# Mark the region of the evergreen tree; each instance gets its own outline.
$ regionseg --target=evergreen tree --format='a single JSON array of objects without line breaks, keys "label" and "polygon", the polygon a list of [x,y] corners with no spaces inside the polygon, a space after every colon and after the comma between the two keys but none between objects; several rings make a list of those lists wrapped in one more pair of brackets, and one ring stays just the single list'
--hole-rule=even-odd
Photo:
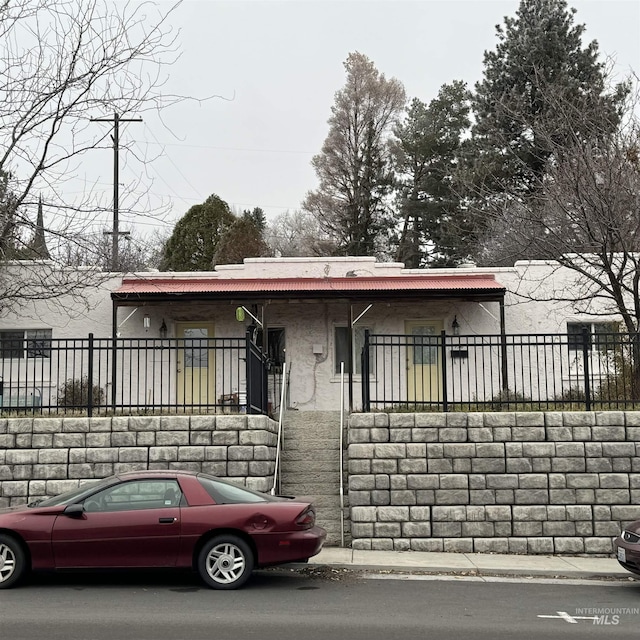
[{"label": "evergreen tree", "polygon": [[266,217],[264,211],[259,207],[255,207],[252,211],[244,210],[241,217],[252,222],[259,231],[263,232],[266,230],[267,224]]},{"label": "evergreen tree", "polygon": [[[495,51],[484,52],[484,77],[476,86],[474,102],[475,123],[470,148],[467,178],[471,206],[479,233],[487,227],[493,212],[521,204],[523,199],[533,197],[542,186],[549,164],[558,160],[556,155],[566,141],[568,145],[577,137],[593,135],[594,127],[587,114],[597,119],[599,135],[605,138],[615,130],[620,116],[619,110],[628,89],[626,85],[619,85],[610,92],[604,64],[598,60],[599,52],[596,40],[583,47],[582,41],[585,25],[574,24],[575,9],[569,9],[565,0],[521,0],[515,17],[505,17],[503,26],[497,25],[498,44]],[[564,105],[565,112],[560,114],[556,111],[558,103]]]},{"label": "evergreen tree", "polygon": [[454,177],[458,163],[463,134],[470,126],[470,93],[463,82],[457,81],[449,85],[443,85],[438,94],[428,105],[417,99],[413,100],[407,111],[407,118],[395,131],[398,140],[396,153],[397,170],[401,177],[401,186],[399,202],[402,226],[396,258],[410,269],[425,266],[452,266],[460,256],[455,231],[460,228],[462,215],[460,197],[454,183]]},{"label": "evergreen tree", "polygon": [[215,264],[240,264],[246,257],[261,257],[270,255],[270,250],[264,238],[264,233],[266,222],[262,209],[256,208],[252,212],[246,211],[227,230],[218,244],[214,258]]},{"label": "evergreen tree", "polygon": [[165,244],[163,259],[160,266],[161,270],[178,271],[204,271],[211,270],[215,265],[215,257],[220,241],[236,220],[227,203],[220,199],[217,195],[213,194],[207,198],[204,203],[193,206],[177,223],[172,234]]}]

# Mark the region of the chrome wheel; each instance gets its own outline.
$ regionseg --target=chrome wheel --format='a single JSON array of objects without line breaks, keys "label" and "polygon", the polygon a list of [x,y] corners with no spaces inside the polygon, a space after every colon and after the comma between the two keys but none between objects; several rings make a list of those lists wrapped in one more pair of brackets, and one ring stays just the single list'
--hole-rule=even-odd
[{"label": "chrome wheel", "polygon": [[0,583],[5,582],[11,578],[15,571],[16,567],[16,560],[15,555],[10,547],[5,544],[0,544]]},{"label": "chrome wheel", "polygon": [[203,547],[199,557],[198,568],[202,577],[209,586],[220,589],[231,589],[239,587],[246,582],[253,568],[253,554],[245,541],[234,536],[221,536],[212,540]]},{"label": "chrome wheel", "polygon": [[19,544],[14,538],[4,535],[0,535],[0,589],[10,587],[18,581],[24,573],[26,567],[24,554]]}]

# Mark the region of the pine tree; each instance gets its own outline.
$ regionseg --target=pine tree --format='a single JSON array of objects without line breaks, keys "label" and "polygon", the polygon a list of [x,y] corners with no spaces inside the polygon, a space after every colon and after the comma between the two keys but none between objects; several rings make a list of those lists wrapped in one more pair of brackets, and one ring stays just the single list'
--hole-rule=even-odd
[{"label": "pine tree", "polygon": [[[476,86],[474,105],[476,123],[473,127],[467,174],[471,206],[475,213],[476,224],[480,233],[492,218],[492,212],[512,206],[526,198],[534,197],[542,186],[549,164],[557,160],[558,149],[580,137],[593,135],[594,127],[588,115],[598,119],[597,129],[603,140],[615,130],[620,118],[620,109],[627,92],[625,84],[609,89],[605,64],[599,60],[598,44],[594,40],[584,48],[581,41],[586,26],[574,23],[575,9],[569,9],[565,0],[521,0],[515,17],[505,17],[503,26],[496,26],[498,42],[495,50],[484,52],[484,77]],[[564,105],[564,113],[557,113],[557,104]]]},{"label": "pine tree", "polygon": [[407,118],[395,131],[398,141],[396,149],[396,165],[401,184],[399,201],[402,226],[396,258],[410,268],[425,266],[452,266],[460,256],[458,249],[457,229],[461,228],[461,215],[460,196],[454,184],[454,176],[457,169],[463,134],[470,127],[470,93],[463,82],[456,81],[442,86],[436,98],[426,104],[415,98],[407,110]]}]

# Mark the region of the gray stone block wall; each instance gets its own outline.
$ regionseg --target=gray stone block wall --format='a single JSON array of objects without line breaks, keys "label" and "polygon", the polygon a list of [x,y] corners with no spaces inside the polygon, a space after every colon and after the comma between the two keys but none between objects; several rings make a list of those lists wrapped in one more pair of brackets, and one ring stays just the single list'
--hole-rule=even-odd
[{"label": "gray stone block wall", "polygon": [[182,469],[207,472],[260,491],[268,491],[272,485],[275,466],[277,424],[265,416],[226,415],[222,416],[175,416],[88,418],[38,418],[0,419],[0,507],[10,506],[75,488],[83,482],[103,478],[113,474],[142,469]]},{"label": "gray stone block wall", "polygon": [[359,549],[379,549],[540,554],[611,554],[612,540],[627,523],[640,518],[640,412],[537,412],[529,413],[502,413],[404,414],[352,414],[349,424],[348,468],[353,547]]}]

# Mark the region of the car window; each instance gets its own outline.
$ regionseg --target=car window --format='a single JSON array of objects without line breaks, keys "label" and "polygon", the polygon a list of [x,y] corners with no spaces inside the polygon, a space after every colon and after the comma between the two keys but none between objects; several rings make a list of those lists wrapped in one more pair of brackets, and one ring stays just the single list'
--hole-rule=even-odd
[{"label": "car window", "polygon": [[34,501],[27,506],[35,506],[46,507],[72,504],[76,502],[81,502],[84,495],[94,491],[98,488],[107,484],[112,484],[118,481],[114,476],[101,481],[91,481],[87,483],[83,483],[80,487],[58,495]]},{"label": "car window", "polygon": [[227,504],[248,503],[267,502],[268,498],[265,495],[212,478],[205,476],[198,476],[198,479],[212,499],[218,504]]},{"label": "car window", "polygon": [[173,479],[151,479],[147,480],[134,480],[109,487],[90,496],[84,502],[84,507],[86,512],[102,512],[153,509],[179,506],[182,498],[182,494],[178,482]]}]

